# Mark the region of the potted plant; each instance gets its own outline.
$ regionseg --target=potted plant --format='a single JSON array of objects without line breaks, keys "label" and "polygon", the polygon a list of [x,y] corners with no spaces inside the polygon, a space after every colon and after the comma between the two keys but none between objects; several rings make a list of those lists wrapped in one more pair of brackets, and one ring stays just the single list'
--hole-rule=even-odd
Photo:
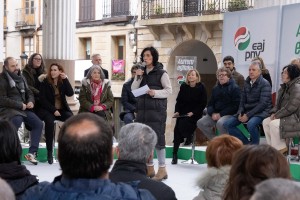
[{"label": "potted plant", "polygon": [[219,14],[220,12],[221,11],[217,9],[217,7],[216,2],[212,2],[214,3],[208,3],[205,10],[202,11],[203,16],[204,15],[215,14]]},{"label": "potted plant", "polygon": [[158,4],[156,5],[155,6],[151,15],[150,14],[150,18],[154,19],[157,18],[162,18],[163,14],[162,15],[163,11],[163,8]]},{"label": "potted plant", "polygon": [[247,0],[232,0],[228,2],[228,11],[232,12],[233,11],[244,10],[248,9],[248,7],[246,1]]}]

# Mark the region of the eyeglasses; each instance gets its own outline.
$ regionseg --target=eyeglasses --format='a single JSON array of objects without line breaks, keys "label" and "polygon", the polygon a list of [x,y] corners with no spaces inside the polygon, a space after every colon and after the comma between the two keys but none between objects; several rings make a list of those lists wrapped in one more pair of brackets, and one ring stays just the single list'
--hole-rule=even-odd
[{"label": "eyeglasses", "polygon": [[227,65],[232,65],[232,62],[225,62],[223,63],[225,67]]},{"label": "eyeglasses", "polygon": [[218,74],[217,76],[218,78],[227,76],[227,74]]},{"label": "eyeglasses", "polygon": [[41,61],[43,59],[39,58],[33,58],[34,60]]}]

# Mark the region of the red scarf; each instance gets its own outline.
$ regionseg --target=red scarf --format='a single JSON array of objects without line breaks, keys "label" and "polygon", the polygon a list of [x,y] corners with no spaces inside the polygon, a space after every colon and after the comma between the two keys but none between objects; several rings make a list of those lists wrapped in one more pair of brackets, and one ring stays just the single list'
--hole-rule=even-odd
[{"label": "red scarf", "polygon": [[101,80],[99,81],[91,81],[91,87],[92,99],[94,103],[95,106],[101,105],[100,100],[102,92],[102,82]]}]

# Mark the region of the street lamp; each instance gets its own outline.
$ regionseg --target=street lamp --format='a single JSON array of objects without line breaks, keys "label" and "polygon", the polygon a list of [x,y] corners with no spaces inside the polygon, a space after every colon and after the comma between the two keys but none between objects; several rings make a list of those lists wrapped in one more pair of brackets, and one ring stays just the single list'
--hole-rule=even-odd
[{"label": "street lamp", "polygon": [[20,55],[22,66],[25,66],[27,64],[28,56],[25,52],[24,50],[23,53]]}]

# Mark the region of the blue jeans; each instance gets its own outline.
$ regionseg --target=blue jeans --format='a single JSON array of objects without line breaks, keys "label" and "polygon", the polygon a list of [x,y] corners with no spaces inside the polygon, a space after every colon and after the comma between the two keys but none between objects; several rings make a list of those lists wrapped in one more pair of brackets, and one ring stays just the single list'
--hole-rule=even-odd
[{"label": "blue jeans", "polygon": [[38,151],[38,150],[40,139],[42,132],[43,127],[43,123],[36,114],[31,111],[29,111],[25,110],[24,112],[26,113],[27,117],[24,117],[20,115],[17,115],[11,118],[11,121],[17,129],[21,127],[22,122],[24,122],[26,127],[30,128],[30,142],[29,153],[33,154],[34,153]]},{"label": "blue jeans", "polygon": [[250,134],[250,142],[249,139],[236,127],[241,124],[237,117],[231,116],[224,124],[224,126],[228,131],[229,134],[239,139],[244,143],[242,144],[259,144],[260,136],[259,129],[259,125],[262,123],[263,119],[264,118],[258,117],[252,117],[248,120],[247,124],[247,128]]},{"label": "blue jeans", "polygon": [[125,114],[123,120],[125,124],[127,124],[132,123],[135,118],[134,114],[130,112],[129,112]]}]

